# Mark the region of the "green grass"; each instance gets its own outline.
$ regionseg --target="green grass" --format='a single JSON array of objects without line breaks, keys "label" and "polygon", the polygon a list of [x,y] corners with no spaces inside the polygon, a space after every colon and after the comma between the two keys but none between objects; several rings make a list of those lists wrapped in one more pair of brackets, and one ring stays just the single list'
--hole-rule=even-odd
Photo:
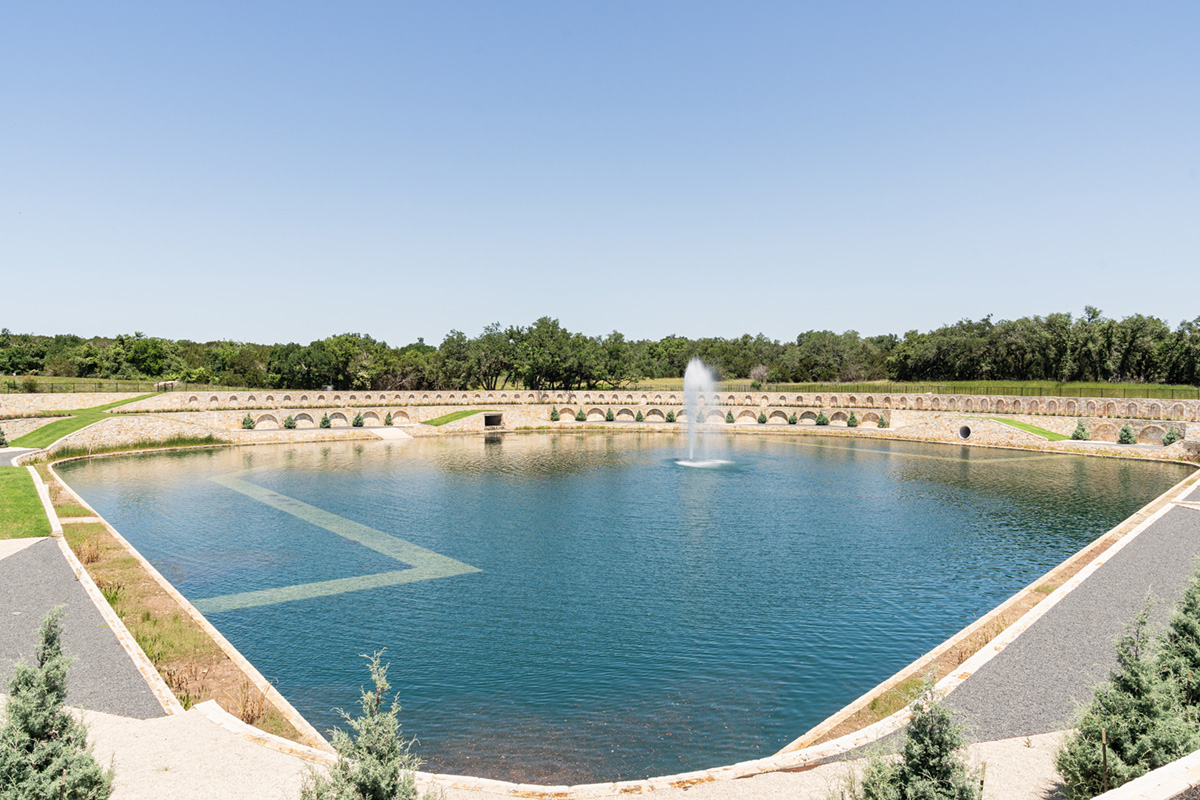
[{"label": "green grass", "polygon": [[0,468],[0,539],[7,539],[46,536],[51,534],[50,524],[37,493],[32,477],[26,468],[6,466]]},{"label": "green grass", "polygon": [[426,421],[423,424],[434,426],[440,426],[470,416],[481,413],[499,413],[492,410],[480,409],[465,410],[455,411],[434,419]]},{"label": "green grass", "polygon": [[1008,418],[989,416],[972,416],[973,419],[989,419],[1044,438],[1050,441],[1062,441],[1070,439],[1068,435],[1059,434],[1043,428]]},{"label": "green grass", "polygon": [[153,449],[203,446],[224,444],[225,441],[212,435],[202,437],[175,436],[164,440],[142,440],[116,445],[112,445],[89,448],[84,446],[66,447],[56,450],[49,458],[52,462],[79,456]]},{"label": "green grass", "polygon": [[11,445],[19,447],[44,448],[61,438],[107,417],[106,411],[156,395],[148,394],[133,398],[91,408],[70,411],[71,416],[48,424],[12,441]]}]

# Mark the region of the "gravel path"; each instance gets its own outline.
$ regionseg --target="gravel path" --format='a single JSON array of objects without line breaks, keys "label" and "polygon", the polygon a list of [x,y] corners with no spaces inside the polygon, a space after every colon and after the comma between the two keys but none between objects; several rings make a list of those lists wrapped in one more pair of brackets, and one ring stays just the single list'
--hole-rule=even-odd
[{"label": "gravel path", "polygon": [[141,719],[163,716],[165,711],[76,578],[54,539],[47,538],[0,559],[0,676],[0,688],[6,691],[14,662],[23,657],[31,662],[38,642],[38,630],[41,620],[51,608],[64,605],[63,636],[64,653],[75,658],[68,675],[68,705]]},{"label": "gravel path", "polygon": [[1124,547],[1006,648],[949,695],[946,702],[959,713],[973,741],[989,741],[1049,732],[1074,727],[1078,707],[1090,700],[1093,687],[1106,678],[1115,661],[1115,642],[1128,623],[1144,608],[1148,597],[1156,599],[1151,615],[1151,626],[1163,626],[1196,569],[1200,548],[1200,510],[1175,506]]}]

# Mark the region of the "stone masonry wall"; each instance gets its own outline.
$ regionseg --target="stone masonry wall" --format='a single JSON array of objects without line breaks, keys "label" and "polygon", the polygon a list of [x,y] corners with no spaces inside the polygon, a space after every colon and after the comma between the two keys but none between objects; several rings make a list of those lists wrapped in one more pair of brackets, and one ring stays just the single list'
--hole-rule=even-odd
[{"label": "stone masonry wall", "polygon": [[89,408],[129,399],[140,396],[136,393],[48,393],[44,394],[32,393],[30,394],[0,394],[0,416],[17,416],[31,414],[41,411],[57,411]]}]

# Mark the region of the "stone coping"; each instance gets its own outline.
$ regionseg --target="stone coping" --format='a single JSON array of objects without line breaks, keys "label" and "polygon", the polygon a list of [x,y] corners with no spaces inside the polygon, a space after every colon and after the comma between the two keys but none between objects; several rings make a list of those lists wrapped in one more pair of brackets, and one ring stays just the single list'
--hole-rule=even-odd
[{"label": "stone coping", "polygon": [[[772,756],[708,769],[638,780],[570,785],[523,784],[475,777],[423,772],[416,773],[422,783],[437,787],[488,792],[504,796],[551,798],[589,798],[615,794],[638,793],[748,777],[770,772],[801,770],[867,745],[904,727],[912,712],[907,706],[884,719],[828,742],[810,744],[878,695],[918,673],[937,658],[983,628],[1029,592],[1080,557],[1099,540],[1113,539],[1093,560],[937,683],[936,689],[944,694],[953,690],[1020,635],[1107,560],[1160,517],[1175,503],[1192,505],[1192,495],[1199,487],[1194,473],[1035,582]],[[229,718],[218,724],[253,741],[315,762],[328,763],[331,757],[328,743],[215,627],[126,540],[106,521],[106,528],[254,682],[295,727],[311,741],[301,745],[251,728],[249,734],[237,726],[249,727],[222,711],[212,713],[214,720],[222,714]],[[60,483],[79,503],[98,515],[74,490],[59,478]],[[109,455],[126,455],[147,450],[73,457],[55,463]],[[171,693],[151,666],[162,687]],[[849,429],[838,434],[853,435],[856,431]],[[47,467],[58,478],[52,463]],[[596,425],[595,430],[610,430]]]}]

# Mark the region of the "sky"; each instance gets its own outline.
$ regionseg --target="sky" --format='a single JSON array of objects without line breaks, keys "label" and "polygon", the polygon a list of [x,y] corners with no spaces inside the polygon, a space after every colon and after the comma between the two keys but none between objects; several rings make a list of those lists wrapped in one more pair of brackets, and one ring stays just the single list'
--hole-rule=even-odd
[{"label": "sky", "polygon": [[395,345],[550,316],[591,335],[620,330],[628,337],[765,335],[785,341],[810,328],[898,334],[991,314],[999,319],[1100,307],[1110,317],[1152,313],[1173,324],[1200,316],[1200,8],[1197,2],[882,3],[448,0],[444,2],[9,3],[0,32],[0,326],[23,332],[111,335],[136,331],[171,338],[306,342],[340,332],[363,332]]}]

